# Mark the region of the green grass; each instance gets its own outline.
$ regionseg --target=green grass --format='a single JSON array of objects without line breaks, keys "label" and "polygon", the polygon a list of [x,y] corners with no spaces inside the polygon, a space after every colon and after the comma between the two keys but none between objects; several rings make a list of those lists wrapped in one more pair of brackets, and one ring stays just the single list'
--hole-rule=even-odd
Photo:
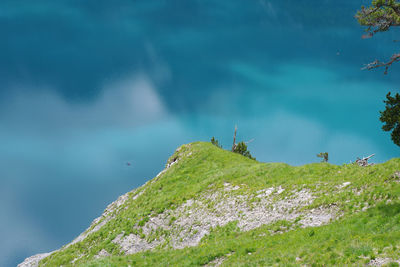
[{"label": "green grass", "polygon": [[[297,167],[293,167],[283,163],[261,163],[231,152],[223,150],[209,143],[197,142],[181,147],[180,151],[171,156],[170,161],[176,158],[180,160],[159,177],[137,190],[144,193],[135,200],[131,198],[138,192],[131,193],[129,199],[114,213],[115,217],[98,231],[88,236],[85,240],[53,254],[40,262],[40,266],[68,266],[73,259],[83,256],[74,263],[79,266],[162,266],[197,266],[205,264],[219,257],[225,257],[224,265],[231,266],[293,265],[307,264],[326,265],[349,264],[360,265],[379,255],[384,255],[398,259],[400,242],[400,184],[392,175],[400,169],[400,159],[393,159],[385,163],[364,168],[349,164],[339,166],[326,163],[315,163]],[[254,195],[257,190],[281,186],[286,189],[279,197],[283,198],[295,190],[306,188],[312,191],[317,198],[307,209],[334,204],[344,213],[342,218],[328,225],[311,228],[297,228],[289,222],[278,222],[247,232],[240,232],[234,223],[213,229],[212,233],[204,238],[198,246],[181,250],[174,250],[167,247],[128,256],[121,255],[119,246],[111,242],[120,232],[126,235],[131,233],[142,234],[133,226],[144,225],[151,217],[168,210],[175,209],[189,199],[195,199],[208,189],[221,190],[228,181],[232,186],[239,185],[241,189],[229,193]],[[103,248],[114,256],[96,260],[93,257]],[[155,232],[147,238],[151,240],[160,235],[168,236],[169,232]],[[289,227],[295,229],[282,234],[270,234]],[[351,182],[350,186],[340,189],[336,188],[344,182]],[[362,208],[368,205],[374,207],[362,212]]]},{"label": "green grass", "polygon": [[303,264],[321,266],[332,265],[362,265],[375,258],[379,254],[397,259],[400,253],[400,203],[385,205],[380,205],[365,212],[360,213],[324,226],[312,228],[301,228],[282,234],[272,235],[268,232],[274,226],[266,226],[247,232],[240,232],[234,223],[221,227],[216,228],[210,235],[203,239],[199,246],[180,250],[162,250],[147,252],[121,257],[109,257],[83,264],[81,266],[126,266],[130,265],[141,266],[201,266],[219,257],[225,257],[224,266],[269,266],[274,264],[292,266]]}]

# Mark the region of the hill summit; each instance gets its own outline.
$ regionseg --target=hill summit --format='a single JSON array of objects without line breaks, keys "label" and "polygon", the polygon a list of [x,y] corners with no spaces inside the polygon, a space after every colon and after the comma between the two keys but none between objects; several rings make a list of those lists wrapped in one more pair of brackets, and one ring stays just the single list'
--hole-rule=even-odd
[{"label": "hill summit", "polygon": [[179,147],[169,159],[164,170],[144,185],[120,197],[106,208],[103,214],[92,222],[89,228],[70,243],[56,251],[27,258],[20,266],[215,266],[321,265],[396,265],[400,264],[400,159],[393,159],[385,163],[364,167],[352,164],[339,166],[326,163],[316,163],[295,167],[282,163],[261,163],[205,142],[196,142]]}]

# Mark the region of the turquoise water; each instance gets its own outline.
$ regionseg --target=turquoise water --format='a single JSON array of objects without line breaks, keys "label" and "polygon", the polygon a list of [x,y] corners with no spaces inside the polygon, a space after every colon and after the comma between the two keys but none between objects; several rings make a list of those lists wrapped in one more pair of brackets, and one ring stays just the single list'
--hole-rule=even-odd
[{"label": "turquoise water", "polygon": [[254,140],[248,148],[260,162],[284,162],[294,165],[318,162],[317,153],[328,151],[332,163],[341,164],[375,153],[374,162],[382,162],[398,155],[398,149],[380,128],[379,113],[384,107],[383,100],[388,91],[399,91],[399,66],[394,66],[386,76],[382,70],[361,71],[362,65],[377,58],[385,59],[398,50],[398,31],[394,30],[367,40],[361,39],[362,29],[353,18],[355,11],[369,1],[291,1],[287,0],[197,1],[160,0],[146,1],[12,1],[5,0],[0,3],[0,95],[0,206],[2,211],[0,215],[0,266],[13,266],[32,254],[54,250],[73,239],[118,196],[142,184],[162,170],[167,159],[180,144],[200,140],[207,141],[214,135],[227,149],[231,145],[234,126],[238,125],[238,140]]}]

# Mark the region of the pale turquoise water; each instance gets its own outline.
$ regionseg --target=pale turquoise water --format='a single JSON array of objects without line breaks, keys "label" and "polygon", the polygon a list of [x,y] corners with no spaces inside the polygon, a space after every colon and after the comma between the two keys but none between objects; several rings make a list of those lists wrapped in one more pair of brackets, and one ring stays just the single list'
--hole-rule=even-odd
[{"label": "pale turquoise water", "polygon": [[285,162],[296,165],[318,161],[317,153],[328,150],[332,164],[347,163],[357,157],[376,153],[375,162],[382,162],[398,155],[398,148],[391,142],[388,134],[381,131],[378,111],[383,109],[382,101],[389,90],[396,91],[399,87],[399,66],[394,67],[386,77],[382,71],[360,71],[361,66],[377,58],[384,59],[398,50],[398,44],[391,41],[399,36],[396,30],[365,41],[360,38],[363,32],[353,17],[356,9],[369,1],[269,1],[263,0],[219,1],[160,1],[12,1],[4,0],[0,4],[0,151],[0,266],[12,266],[31,254],[53,250],[70,241],[88,226],[92,219],[99,215],[108,203],[127,191],[142,184],[163,169],[166,159],[181,144],[199,140],[207,141],[214,135],[226,147],[230,146],[235,123],[239,126],[238,139],[255,139],[249,146],[251,152],[260,161]]}]

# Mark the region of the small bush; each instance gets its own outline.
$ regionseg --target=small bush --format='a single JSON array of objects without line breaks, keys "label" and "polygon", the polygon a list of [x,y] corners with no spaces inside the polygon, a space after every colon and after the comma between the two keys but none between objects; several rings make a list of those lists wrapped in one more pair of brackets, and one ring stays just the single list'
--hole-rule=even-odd
[{"label": "small bush", "polygon": [[239,142],[234,148],[233,152],[238,153],[242,155],[251,159],[255,160],[255,158],[251,156],[250,152],[248,151],[247,146],[245,143],[246,142],[241,141],[243,142]]},{"label": "small bush", "polygon": [[328,152],[322,152],[318,154],[317,153],[317,157],[322,158],[322,162],[328,162]]},{"label": "small bush", "polygon": [[218,140],[213,137],[211,139],[211,143],[216,146],[220,148],[222,148],[222,145],[219,144]]}]

